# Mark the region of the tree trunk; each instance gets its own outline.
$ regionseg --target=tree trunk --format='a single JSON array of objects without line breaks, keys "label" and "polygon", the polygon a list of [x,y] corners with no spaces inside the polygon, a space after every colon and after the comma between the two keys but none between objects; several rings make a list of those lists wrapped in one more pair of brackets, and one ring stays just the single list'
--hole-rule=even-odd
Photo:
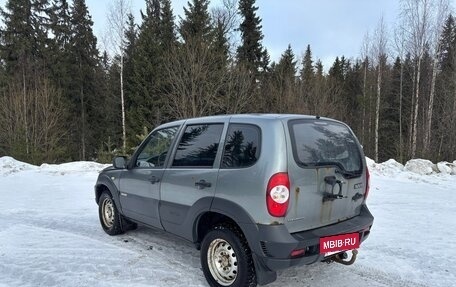
[{"label": "tree trunk", "polygon": [[[455,126],[456,122],[456,90],[454,90],[454,94],[453,105],[451,120],[451,127],[453,127]],[[450,146],[452,152],[451,157],[453,159],[454,159],[456,155],[454,154],[456,153],[455,151],[456,147],[454,143],[455,143],[456,139],[456,134],[453,128],[452,135],[451,137],[453,145],[452,147]],[[453,76],[453,80],[455,83],[456,86],[456,72]]]},{"label": "tree trunk", "polygon": [[424,152],[427,156],[428,154],[430,145],[431,137],[432,122],[433,108],[435,93],[435,89],[437,70],[437,63],[438,59],[436,54],[433,60],[432,74],[431,85],[429,104],[427,111],[426,120],[425,134],[424,141]]},{"label": "tree trunk", "polygon": [[126,132],[125,115],[125,111],[124,90],[124,83],[123,79],[124,73],[124,57],[123,52],[122,50],[120,57],[120,77],[121,95],[121,99],[122,127],[122,140],[123,144],[122,145],[122,150],[123,154],[126,154]]},{"label": "tree trunk", "polygon": [[374,158],[375,162],[378,162],[379,158],[378,157],[378,149],[379,129],[379,124],[380,104],[381,92],[382,72],[382,67],[381,58],[380,61],[378,68],[377,87],[376,113],[375,124],[375,151],[374,155],[375,159]]},{"label": "tree trunk", "polygon": [[410,159],[411,155],[412,143],[413,125],[413,121],[414,105],[415,101],[414,90],[416,82],[416,66],[414,66],[412,78],[412,87],[411,104],[410,109],[409,128],[408,134],[407,149],[407,155]]},{"label": "tree trunk", "polygon": [[362,125],[362,143],[364,146],[365,142],[365,126],[366,108],[366,87],[367,75],[368,65],[367,58],[366,58],[364,66],[364,70],[363,87],[363,106]]},{"label": "tree trunk", "polygon": [[85,135],[86,129],[85,124],[85,120],[84,93],[82,85],[80,88],[81,109],[81,117],[82,125],[81,138],[81,150],[82,148],[81,160],[86,160],[86,133]]},{"label": "tree trunk", "polygon": [[27,98],[26,83],[25,68],[24,66],[22,71],[23,91],[23,103],[24,123],[25,140],[26,144],[26,154],[29,155],[29,134],[28,129],[27,110]]},{"label": "tree trunk", "polygon": [[418,59],[416,75],[416,81],[415,98],[413,118],[412,138],[411,153],[411,159],[415,158],[416,153],[417,137],[417,126],[418,118],[419,104],[420,82],[420,74],[421,67],[422,55],[420,55]]},{"label": "tree trunk", "polygon": [[403,147],[402,128],[402,108],[403,88],[403,64],[401,61],[400,76],[400,88],[399,95],[400,99],[399,104],[399,159],[402,164],[403,161]]}]

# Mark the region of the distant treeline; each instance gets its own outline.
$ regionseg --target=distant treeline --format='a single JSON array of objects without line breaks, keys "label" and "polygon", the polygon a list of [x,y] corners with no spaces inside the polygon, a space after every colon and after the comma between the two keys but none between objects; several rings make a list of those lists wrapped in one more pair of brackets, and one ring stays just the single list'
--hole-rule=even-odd
[{"label": "distant treeline", "polygon": [[[376,30],[366,35],[360,58],[337,57],[329,69],[324,69],[321,61],[312,57],[311,47],[307,46],[302,57],[297,57],[289,45],[277,62],[271,62],[267,49],[262,44],[261,23],[254,0],[224,0],[219,8],[209,9],[209,0],[190,0],[184,10],[184,15],[176,19],[171,8],[171,0],[146,0],[146,10],[142,12],[139,26],[129,11],[126,0],[113,0],[108,15],[110,28],[103,45],[99,45],[92,29],[93,22],[84,0],[8,0],[0,12],[2,24],[0,35],[0,156],[7,155],[33,163],[90,160],[109,161],[114,154],[130,154],[148,132],[161,123],[176,119],[228,113],[290,113],[311,114],[335,118],[349,123],[363,145],[366,155],[381,161],[391,158],[403,162],[411,158],[422,157],[437,161],[456,159],[456,22],[449,12],[447,0],[401,0],[401,12],[395,27],[388,29],[381,19]],[[98,50],[102,46],[110,52]]]}]

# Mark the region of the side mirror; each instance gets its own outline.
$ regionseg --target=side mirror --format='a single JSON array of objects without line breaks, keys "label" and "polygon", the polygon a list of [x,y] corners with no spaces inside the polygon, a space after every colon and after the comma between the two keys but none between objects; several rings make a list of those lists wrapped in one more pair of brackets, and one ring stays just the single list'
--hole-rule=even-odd
[{"label": "side mirror", "polygon": [[127,166],[126,159],[127,158],[122,156],[118,156],[113,159],[113,164],[114,168],[119,169],[125,169]]}]

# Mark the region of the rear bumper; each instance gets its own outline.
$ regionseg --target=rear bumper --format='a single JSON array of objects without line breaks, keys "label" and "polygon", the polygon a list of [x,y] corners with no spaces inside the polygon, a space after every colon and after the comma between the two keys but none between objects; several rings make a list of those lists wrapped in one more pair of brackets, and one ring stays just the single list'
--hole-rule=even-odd
[{"label": "rear bumper", "polygon": [[[253,248],[257,262],[271,271],[275,271],[293,266],[302,265],[307,265],[324,260],[324,255],[319,253],[320,248],[319,243],[321,237],[342,234],[359,232],[361,242],[365,240],[368,236],[374,219],[366,205],[362,205],[360,214],[353,218],[331,225],[311,230],[290,234],[288,233],[287,228],[283,225],[258,225],[260,250]],[[304,249],[306,250],[303,256],[295,258],[291,257],[291,252],[296,249]]]}]

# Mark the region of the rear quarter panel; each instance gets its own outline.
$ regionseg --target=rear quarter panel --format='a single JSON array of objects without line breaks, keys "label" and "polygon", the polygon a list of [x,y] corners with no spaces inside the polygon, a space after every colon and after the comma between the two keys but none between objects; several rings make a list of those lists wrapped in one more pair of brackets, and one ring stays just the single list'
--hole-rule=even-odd
[{"label": "rear quarter panel", "polygon": [[269,215],[266,204],[266,189],[269,179],[273,174],[286,171],[287,167],[287,151],[283,126],[280,120],[268,118],[262,119],[257,117],[253,118],[245,117],[247,118],[232,118],[230,123],[249,124],[255,125],[259,127],[261,131],[261,149],[258,161],[252,166],[245,168],[228,168],[219,170],[218,181],[216,193],[216,197],[221,198],[236,203],[249,214],[254,223],[261,224],[278,224],[283,223],[283,218],[277,218]]}]

